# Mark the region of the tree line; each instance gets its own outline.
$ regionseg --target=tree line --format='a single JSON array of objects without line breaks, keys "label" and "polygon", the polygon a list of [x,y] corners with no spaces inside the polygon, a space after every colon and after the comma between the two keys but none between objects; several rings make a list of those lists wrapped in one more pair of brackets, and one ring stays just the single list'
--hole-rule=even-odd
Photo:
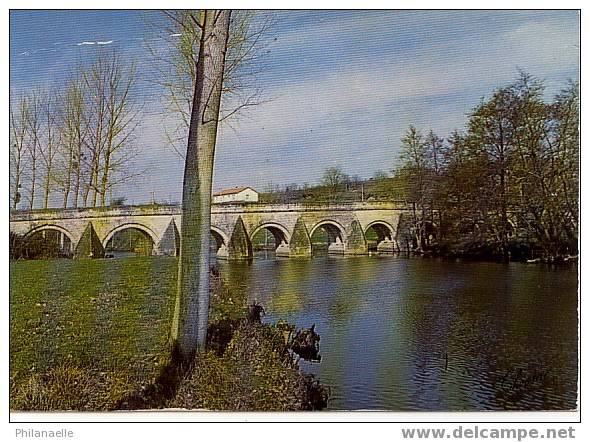
[{"label": "tree line", "polygon": [[526,73],[521,73],[515,81],[494,91],[489,99],[483,99],[471,112],[464,132],[456,131],[446,139],[440,138],[431,130],[426,136],[412,125],[402,139],[401,164],[395,171],[396,178],[405,185],[404,194],[415,203],[413,223],[417,249],[422,250],[428,246],[425,220],[438,223],[440,237],[439,247],[471,253],[483,253],[506,258],[514,255],[531,256],[536,252],[542,257],[551,258],[577,253],[579,206],[579,95],[578,84],[571,82],[548,103],[543,98],[545,88],[543,82]]},{"label": "tree line", "polygon": [[105,206],[111,189],[133,177],[129,164],[136,151],[133,136],[139,121],[137,117],[140,109],[135,102],[136,75],[133,65],[123,62],[115,53],[103,52],[89,64],[80,64],[69,73],[64,84],[58,87],[11,93],[10,120],[10,187],[11,209],[24,208],[48,208],[53,198],[59,199],[61,207],[68,208]]},{"label": "tree line", "polygon": [[391,175],[379,170],[369,179],[349,176],[337,167],[327,167],[318,185],[290,185],[283,188],[272,186],[260,196],[263,202],[319,202],[389,200],[406,201],[413,210],[409,223],[415,251],[445,254],[474,255],[502,258],[555,258],[578,253],[579,180],[579,85],[570,81],[549,103],[544,100],[545,87],[542,81],[523,72],[511,83],[498,89],[471,110],[464,131],[456,130],[444,139],[431,130],[424,132],[411,124],[401,140],[400,154]]}]

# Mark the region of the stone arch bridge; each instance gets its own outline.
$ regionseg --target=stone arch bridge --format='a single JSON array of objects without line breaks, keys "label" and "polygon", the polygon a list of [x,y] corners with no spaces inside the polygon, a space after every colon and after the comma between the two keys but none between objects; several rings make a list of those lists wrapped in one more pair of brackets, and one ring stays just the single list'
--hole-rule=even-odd
[{"label": "stone arch bridge", "polygon": [[[407,233],[404,229],[405,221],[411,214],[411,209],[406,204],[391,202],[369,202],[362,203],[319,205],[289,204],[232,204],[216,205],[212,207],[211,233],[215,239],[218,257],[228,259],[246,259],[252,257],[252,238],[262,229],[266,229],[274,236],[277,256],[294,257],[307,257],[312,255],[311,237],[317,229],[322,229],[329,240],[328,252],[332,253],[353,254],[365,254],[369,252],[368,236],[376,240],[371,242],[372,247],[380,251],[399,251],[408,249]],[[182,221],[181,208],[177,206],[150,205],[98,208],[15,211],[10,214],[10,232],[27,237],[48,230],[59,231],[62,244],[67,241],[70,254],[75,257],[101,257],[110,239],[118,232],[132,228],[142,231],[153,242],[152,255],[177,255],[179,248],[179,231]]]}]

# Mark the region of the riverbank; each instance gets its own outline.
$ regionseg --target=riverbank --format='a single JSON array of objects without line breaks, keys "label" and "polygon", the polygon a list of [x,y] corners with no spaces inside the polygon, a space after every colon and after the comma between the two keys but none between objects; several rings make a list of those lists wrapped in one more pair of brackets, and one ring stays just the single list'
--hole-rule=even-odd
[{"label": "riverbank", "polygon": [[[314,325],[321,338],[321,364],[299,361],[299,368],[330,387],[329,410],[388,410],[393,411],[472,410],[562,410],[576,407],[578,370],[578,273],[576,267],[464,261],[412,257],[404,254],[345,257],[339,256],[314,257],[310,260],[255,259],[250,262],[218,261],[219,269],[229,293],[248,294],[248,305],[257,302],[265,308],[264,324],[277,324],[282,319],[301,329]],[[168,257],[132,257],[119,259],[30,261],[10,262],[11,316],[24,326],[11,332],[11,377],[19,389],[34,373],[45,373],[70,354],[88,354],[87,364],[106,374],[98,381],[117,383],[129,393],[126,382],[106,378],[111,371],[141,388],[158,378],[166,361],[155,357],[165,351],[177,274],[177,259]],[[236,297],[228,296],[221,301],[226,309],[244,305]],[[221,311],[211,309],[210,321],[221,319]],[[521,385],[516,379],[535,379]]]},{"label": "riverbank", "polygon": [[513,240],[508,243],[505,248],[496,243],[491,243],[481,240],[458,239],[452,240],[446,239],[434,243],[424,250],[411,252],[418,255],[448,259],[458,259],[466,261],[497,262],[519,262],[531,264],[568,264],[577,263],[578,255],[570,251],[557,250],[552,253],[542,249],[536,245],[525,242]]},{"label": "riverbank", "polygon": [[[174,258],[160,260],[156,269],[149,259],[131,259],[112,264],[115,275],[101,275],[101,261],[78,262],[66,260],[11,263],[11,291],[10,406],[12,410],[58,411],[63,410],[92,411],[145,408],[202,408],[214,410],[307,410],[320,408],[325,399],[318,382],[300,371],[283,333],[284,327],[247,321],[246,295],[227,288],[217,277],[212,288],[210,328],[222,333],[213,338],[214,345],[177,379],[170,377],[171,358],[167,342],[169,321],[174,301]],[[142,274],[158,278],[148,288],[134,280]],[[76,266],[76,272],[67,272],[71,266]],[[80,265],[86,267],[80,275]]]}]

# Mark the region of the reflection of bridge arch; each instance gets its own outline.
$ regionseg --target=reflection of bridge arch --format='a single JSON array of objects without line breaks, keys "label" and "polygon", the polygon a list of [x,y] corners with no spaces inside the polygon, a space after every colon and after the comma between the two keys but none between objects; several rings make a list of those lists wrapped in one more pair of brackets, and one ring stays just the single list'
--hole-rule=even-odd
[{"label": "reflection of bridge arch", "polygon": [[135,229],[140,231],[146,234],[151,240],[154,247],[158,244],[158,237],[153,230],[142,224],[136,223],[126,223],[116,227],[110,231],[102,242],[103,248],[106,249],[109,241],[119,232],[129,229]]},{"label": "reflection of bridge arch", "polygon": [[290,234],[287,228],[277,223],[268,222],[262,224],[255,228],[250,237],[250,241],[254,240],[255,235],[263,229],[268,230],[273,236],[275,240],[275,246],[278,247],[282,244],[288,245],[290,241]]},{"label": "reflection of bridge arch", "polygon": [[217,227],[213,226],[211,226],[211,233],[215,240],[216,244],[216,249],[218,252],[221,247],[225,246],[227,247],[229,243],[229,239],[226,234],[222,230]]}]

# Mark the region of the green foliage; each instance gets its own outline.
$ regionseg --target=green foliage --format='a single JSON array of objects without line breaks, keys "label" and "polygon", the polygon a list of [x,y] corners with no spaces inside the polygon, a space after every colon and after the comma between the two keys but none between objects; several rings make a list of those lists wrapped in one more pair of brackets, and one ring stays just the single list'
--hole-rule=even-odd
[{"label": "green foliage", "polygon": [[[544,83],[522,72],[516,81],[493,92],[487,100],[483,99],[471,112],[465,133],[455,132],[444,142],[431,131],[424,141],[419,130],[411,125],[402,141],[402,164],[395,172],[394,179],[401,194],[416,205],[410,230],[415,233],[415,247],[422,250],[433,247],[459,254],[478,254],[501,257],[517,254],[522,258],[535,250],[546,257],[577,253],[578,223],[579,150],[579,105],[578,86],[572,82],[550,104],[543,101]],[[426,220],[438,225],[441,236],[436,244],[428,244],[424,228]]]},{"label": "green foliage", "polygon": [[123,196],[122,197],[118,197],[111,200],[110,202],[110,206],[113,207],[119,207],[124,206],[127,198]]},{"label": "green foliage", "polygon": [[68,237],[55,230],[46,230],[27,236],[18,235],[10,232],[10,260],[23,259],[44,259],[67,258],[71,257],[71,242]]}]

